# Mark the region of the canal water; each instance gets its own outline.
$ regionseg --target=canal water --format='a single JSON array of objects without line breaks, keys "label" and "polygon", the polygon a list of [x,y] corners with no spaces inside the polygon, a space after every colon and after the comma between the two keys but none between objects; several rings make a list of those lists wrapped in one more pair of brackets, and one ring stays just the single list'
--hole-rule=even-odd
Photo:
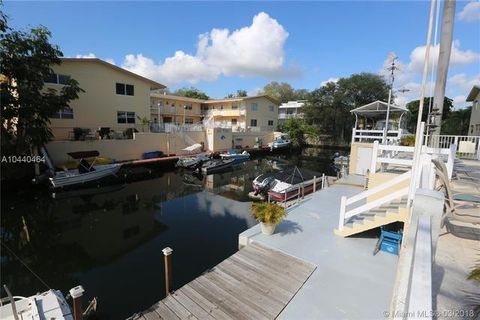
[{"label": "canal water", "polygon": [[[134,182],[92,187],[54,193],[44,189],[2,190],[1,241],[1,282],[9,287],[13,294],[26,296],[52,288],[59,289],[66,294],[70,288],[80,284],[85,288],[84,305],[93,297],[98,297],[98,318],[103,319],[123,319],[150,306],[164,297],[164,274],[162,249],[168,246],[173,249],[173,269],[174,289],[182,286],[234,253],[238,247],[238,234],[257,223],[249,214],[251,202],[247,194],[252,190],[251,182],[259,174],[296,165],[330,175],[334,174],[330,161],[336,150],[311,148],[296,152],[277,155],[263,155],[245,163],[235,171],[203,177],[195,176],[183,171],[164,172],[157,167],[135,168],[135,172],[140,174]],[[27,270],[26,265],[33,271]]]}]

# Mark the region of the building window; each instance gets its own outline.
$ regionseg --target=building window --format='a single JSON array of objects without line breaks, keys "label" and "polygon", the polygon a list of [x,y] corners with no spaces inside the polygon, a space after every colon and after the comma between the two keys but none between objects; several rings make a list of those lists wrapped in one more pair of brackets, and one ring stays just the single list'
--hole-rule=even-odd
[{"label": "building window", "polygon": [[69,107],[68,107],[60,111],[55,113],[49,118],[58,119],[73,119],[74,117],[73,113],[73,109]]},{"label": "building window", "polygon": [[274,121],[272,120],[268,120],[268,126],[273,126],[274,125]]},{"label": "building window", "polygon": [[70,76],[66,75],[56,74],[52,73],[54,74],[49,74],[44,80],[45,83],[61,84],[66,85],[70,79]]},{"label": "building window", "polygon": [[174,103],[170,108],[170,112],[174,114],[176,113],[176,106],[175,108]]},{"label": "building window", "polygon": [[186,110],[192,110],[192,106],[190,105],[185,105],[184,108]]},{"label": "building window", "polygon": [[269,106],[269,111],[273,111],[272,112],[274,111],[274,106],[272,105]]},{"label": "building window", "polygon": [[116,83],[116,94],[121,95],[135,96],[134,95],[134,86],[129,84],[120,83]]},{"label": "building window", "polygon": [[232,105],[232,109],[238,109],[238,105]]},{"label": "building window", "polygon": [[185,124],[193,124],[193,119],[191,118],[186,118],[185,120]]},{"label": "building window", "polygon": [[250,126],[252,127],[256,127],[257,125],[257,120],[255,119],[251,119]]},{"label": "building window", "polygon": [[237,125],[237,119],[231,119],[231,123],[232,127],[233,125]]},{"label": "building window", "polygon": [[117,114],[117,123],[122,124],[135,124],[135,112],[118,111]]},{"label": "building window", "polygon": [[258,104],[256,103],[252,103],[251,106],[251,110],[253,111],[257,111],[258,109]]}]

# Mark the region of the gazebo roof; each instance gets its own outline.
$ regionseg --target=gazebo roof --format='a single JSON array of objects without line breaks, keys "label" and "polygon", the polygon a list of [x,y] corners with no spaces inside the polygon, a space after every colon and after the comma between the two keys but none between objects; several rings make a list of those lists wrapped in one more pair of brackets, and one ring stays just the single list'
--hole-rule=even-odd
[{"label": "gazebo roof", "polygon": [[[388,106],[389,105],[385,102],[377,100],[377,101],[364,105],[355,109],[351,110],[351,112],[357,114],[357,115],[370,116],[375,116],[379,115],[386,114]],[[390,113],[401,113],[408,112],[408,109],[402,106],[399,106],[394,104],[390,104]]]}]

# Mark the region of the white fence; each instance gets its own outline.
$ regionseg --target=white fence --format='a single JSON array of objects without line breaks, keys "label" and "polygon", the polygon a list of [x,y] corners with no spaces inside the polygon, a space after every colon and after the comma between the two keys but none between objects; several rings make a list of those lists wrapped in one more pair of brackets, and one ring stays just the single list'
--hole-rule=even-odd
[{"label": "white fence", "polygon": [[457,146],[456,153],[457,157],[465,159],[475,159],[480,160],[480,136],[465,136],[443,135],[432,135],[430,145],[441,148],[449,148],[453,144]]},{"label": "white fence", "polygon": [[[383,140],[384,130],[379,129],[381,130],[359,129],[353,128],[352,135],[352,142],[367,142],[380,141]],[[403,133],[403,129],[397,130],[388,130],[386,137],[389,142],[394,142],[399,141]]]},{"label": "white fence", "polygon": [[171,133],[187,131],[203,131],[205,130],[203,125],[198,123],[196,124],[191,124],[179,125],[172,123],[158,123],[156,124],[151,124],[150,127],[150,132],[157,133]]},{"label": "white fence", "polygon": [[[376,140],[373,145],[372,155],[370,169],[370,173],[375,173],[379,167],[384,164],[392,164],[411,168],[413,160],[414,147],[393,145],[382,145]],[[451,178],[453,171],[453,167],[455,156],[455,150],[457,150],[457,146],[453,144],[448,146],[447,148],[434,148],[423,146],[422,149],[422,153],[437,157],[447,157],[446,165],[448,170],[449,178]],[[402,153],[402,157],[398,156]]]}]

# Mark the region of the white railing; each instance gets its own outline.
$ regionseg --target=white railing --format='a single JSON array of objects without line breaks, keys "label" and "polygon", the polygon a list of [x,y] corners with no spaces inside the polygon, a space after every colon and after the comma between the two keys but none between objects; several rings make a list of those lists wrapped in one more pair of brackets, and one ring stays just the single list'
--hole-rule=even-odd
[{"label": "white railing", "polygon": [[418,217],[418,223],[414,242],[413,255],[413,264],[411,273],[408,300],[408,314],[414,317],[420,317],[424,319],[432,319],[432,312],[433,308],[432,303],[432,269],[433,265],[432,236],[432,225],[430,216],[422,215]]},{"label": "white railing", "polygon": [[480,136],[466,136],[444,135],[432,135],[431,138],[430,145],[435,146],[441,148],[449,148],[453,144],[457,146],[456,154],[459,158],[470,159],[475,159],[480,160]]},{"label": "white railing", "polygon": [[156,123],[150,125],[150,132],[157,133],[165,132],[168,133],[172,133],[186,131],[201,131],[205,130],[203,124],[199,123],[193,124],[178,125],[173,123]]},{"label": "white railing", "polygon": [[[361,129],[353,128],[352,133],[352,142],[368,142],[379,141],[383,140],[384,130],[380,129],[379,130],[367,129]],[[392,142],[396,142],[400,140],[404,130],[400,129],[398,130],[388,130],[386,137],[388,141]]]},{"label": "white railing", "polygon": [[366,201],[367,197],[377,194],[395,186],[411,178],[411,171],[408,171],[382,184],[361,193],[348,198],[346,196],[342,196],[341,201],[339,223],[339,230],[343,229],[345,222],[352,217],[359,214],[380,206],[391,201],[402,197],[408,194],[409,188],[407,187],[403,188],[378,199],[356,207],[347,211],[348,206],[350,206],[361,201]]},{"label": "white railing", "polygon": [[[377,168],[382,166],[382,164],[392,164],[411,168],[413,163],[413,159],[414,147],[409,146],[387,145],[380,144],[377,140],[373,144],[372,155],[370,167],[370,172],[373,173],[377,172]],[[450,145],[446,148],[434,148],[423,146],[422,148],[422,152],[436,157],[443,156],[447,156],[447,161],[446,165],[448,170],[449,178],[451,178],[453,171],[453,166],[455,158],[455,150],[457,149],[456,145]],[[400,153],[404,153],[408,157],[402,158],[397,157]]]}]

